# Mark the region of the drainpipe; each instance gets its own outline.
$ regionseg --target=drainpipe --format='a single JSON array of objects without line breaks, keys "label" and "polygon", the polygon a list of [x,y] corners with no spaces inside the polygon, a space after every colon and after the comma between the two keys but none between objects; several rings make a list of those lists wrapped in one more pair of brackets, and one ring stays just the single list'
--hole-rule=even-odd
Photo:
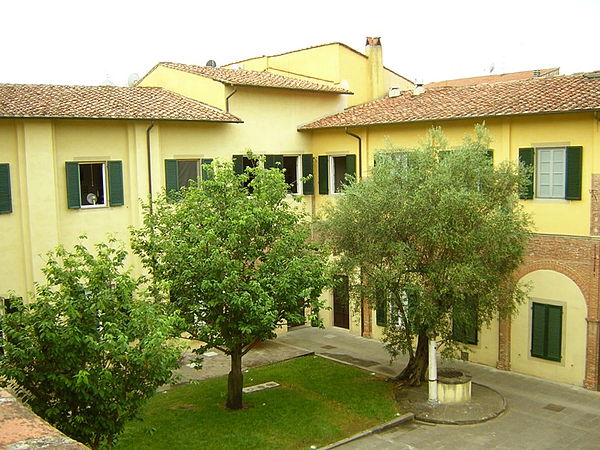
[{"label": "drainpipe", "polygon": [[230,113],[229,112],[229,100],[237,91],[237,87],[233,87],[233,91],[227,96],[225,100],[226,104],[226,112]]},{"label": "drainpipe", "polygon": [[[366,300],[361,293],[361,336],[370,338],[371,336],[372,325],[370,325],[367,331],[365,325],[367,314],[370,314],[371,310],[368,306]],[[360,136],[349,131],[347,126],[344,133],[357,139],[358,143],[358,168],[357,179],[362,179],[362,140]],[[362,265],[359,270],[360,283],[363,284],[364,280],[363,270]]]},{"label": "drainpipe", "polygon": [[348,127],[345,127],[345,134],[346,134],[355,138],[358,140],[358,174],[357,179],[361,179],[362,177],[362,140],[360,136],[349,131],[348,132]]},{"label": "drainpipe", "polygon": [[155,124],[152,120],[150,125],[146,131],[147,155],[147,161],[148,181],[149,205],[150,215],[153,211],[152,194],[153,196],[152,181],[152,175],[151,152],[151,148],[150,133]]}]

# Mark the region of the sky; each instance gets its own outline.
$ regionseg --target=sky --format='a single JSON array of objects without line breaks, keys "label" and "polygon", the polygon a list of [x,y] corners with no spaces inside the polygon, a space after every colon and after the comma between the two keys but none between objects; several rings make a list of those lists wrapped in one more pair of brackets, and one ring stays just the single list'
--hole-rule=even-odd
[{"label": "sky", "polygon": [[341,42],[364,53],[366,36],[381,36],[384,65],[411,80],[424,83],[456,78],[555,67],[560,67],[562,74],[600,70],[600,0],[499,0],[492,2],[484,0],[359,1],[315,0],[288,1],[254,0],[203,1],[107,0],[88,1],[55,0],[51,1],[5,0],[1,8],[0,33],[2,48],[0,63],[0,83],[31,83],[97,85],[109,80],[116,85],[126,85],[131,73],[146,74],[159,60],[204,65],[211,59],[221,65],[257,56],[274,54],[331,42]]}]

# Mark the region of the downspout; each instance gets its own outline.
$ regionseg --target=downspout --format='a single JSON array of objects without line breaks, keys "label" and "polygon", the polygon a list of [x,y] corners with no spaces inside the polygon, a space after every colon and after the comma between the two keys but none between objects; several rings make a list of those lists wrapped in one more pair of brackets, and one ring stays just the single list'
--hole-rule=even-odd
[{"label": "downspout", "polygon": [[154,126],[154,121],[151,121],[150,125],[146,131],[147,157],[148,184],[149,202],[149,210],[151,215],[153,212],[153,208],[152,197],[153,193],[152,182],[152,175],[151,152],[151,148],[150,133]]},{"label": "downspout", "polygon": [[[368,304],[362,293],[361,294],[361,336],[370,338],[372,331],[372,325],[369,325],[369,329],[366,331],[365,325],[367,314],[371,314],[371,309]],[[358,140],[358,174],[357,178],[358,180],[362,179],[362,140],[360,136],[349,131],[347,126],[344,133],[355,138]],[[363,269],[361,265],[359,270],[360,284],[363,285],[364,281]]]},{"label": "downspout", "polygon": [[237,87],[233,86],[233,91],[227,96],[225,100],[226,104],[226,111],[228,114],[230,109],[229,106],[229,100],[237,91]]},{"label": "downspout", "polygon": [[348,132],[348,127],[345,127],[345,134],[346,134],[355,138],[358,140],[358,174],[357,179],[362,179],[362,140],[360,136],[349,131]]}]

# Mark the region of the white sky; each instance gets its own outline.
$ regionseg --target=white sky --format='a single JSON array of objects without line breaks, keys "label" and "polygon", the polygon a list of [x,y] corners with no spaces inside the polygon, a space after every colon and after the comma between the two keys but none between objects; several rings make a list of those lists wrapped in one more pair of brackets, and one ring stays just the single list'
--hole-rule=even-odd
[{"label": "white sky", "polygon": [[108,78],[117,85],[125,85],[130,74],[137,71],[141,76],[161,60],[202,65],[212,58],[220,65],[256,56],[273,54],[335,41],[341,42],[363,52],[366,36],[381,36],[384,65],[414,81],[424,82],[488,74],[493,64],[497,73],[559,66],[563,74],[600,69],[600,0],[504,0],[490,1],[450,0],[395,1],[377,0],[301,0],[297,1],[247,0],[195,1],[173,0],[164,1],[114,0],[87,1],[55,0],[50,1],[4,0],[0,9],[0,38],[1,46],[0,83],[100,84]]}]

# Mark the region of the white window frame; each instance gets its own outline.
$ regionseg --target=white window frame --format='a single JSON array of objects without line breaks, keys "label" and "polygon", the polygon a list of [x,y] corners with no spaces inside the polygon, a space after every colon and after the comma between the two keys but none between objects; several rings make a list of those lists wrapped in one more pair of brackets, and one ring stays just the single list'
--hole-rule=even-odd
[{"label": "white window frame", "polygon": [[[541,199],[564,199],[566,191],[566,147],[559,146],[555,147],[541,147],[535,148],[535,197]],[[554,178],[555,176],[552,170],[552,166],[554,165],[554,153],[559,150],[561,151],[563,160],[563,170],[561,175],[562,179],[562,192],[556,195],[552,192],[557,184],[554,184]],[[550,178],[550,182],[549,187],[550,191],[550,195],[541,195],[542,188],[541,187],[541,178],[542,174],[541,165],[541,159],[543,154],[548,154],[549,151],[552,156],[550,163],[551,166],[550,173],[545,172]]]},{"label": "white window frame", "polygon": [[[82,161],[78,163],[79,182],[80,196],[80,209],[88,209],[103,208],[108,207],[108,187],[106,182],[107,178],[107,165],[106,161]],[[95,164],[102,164],[102,188],[104,193],[103,198],[104,202],[102,204],[88,205],[84,205],[82,201],[83,189],[81,183],[81,169],[82,165],[92,165]]]}]

